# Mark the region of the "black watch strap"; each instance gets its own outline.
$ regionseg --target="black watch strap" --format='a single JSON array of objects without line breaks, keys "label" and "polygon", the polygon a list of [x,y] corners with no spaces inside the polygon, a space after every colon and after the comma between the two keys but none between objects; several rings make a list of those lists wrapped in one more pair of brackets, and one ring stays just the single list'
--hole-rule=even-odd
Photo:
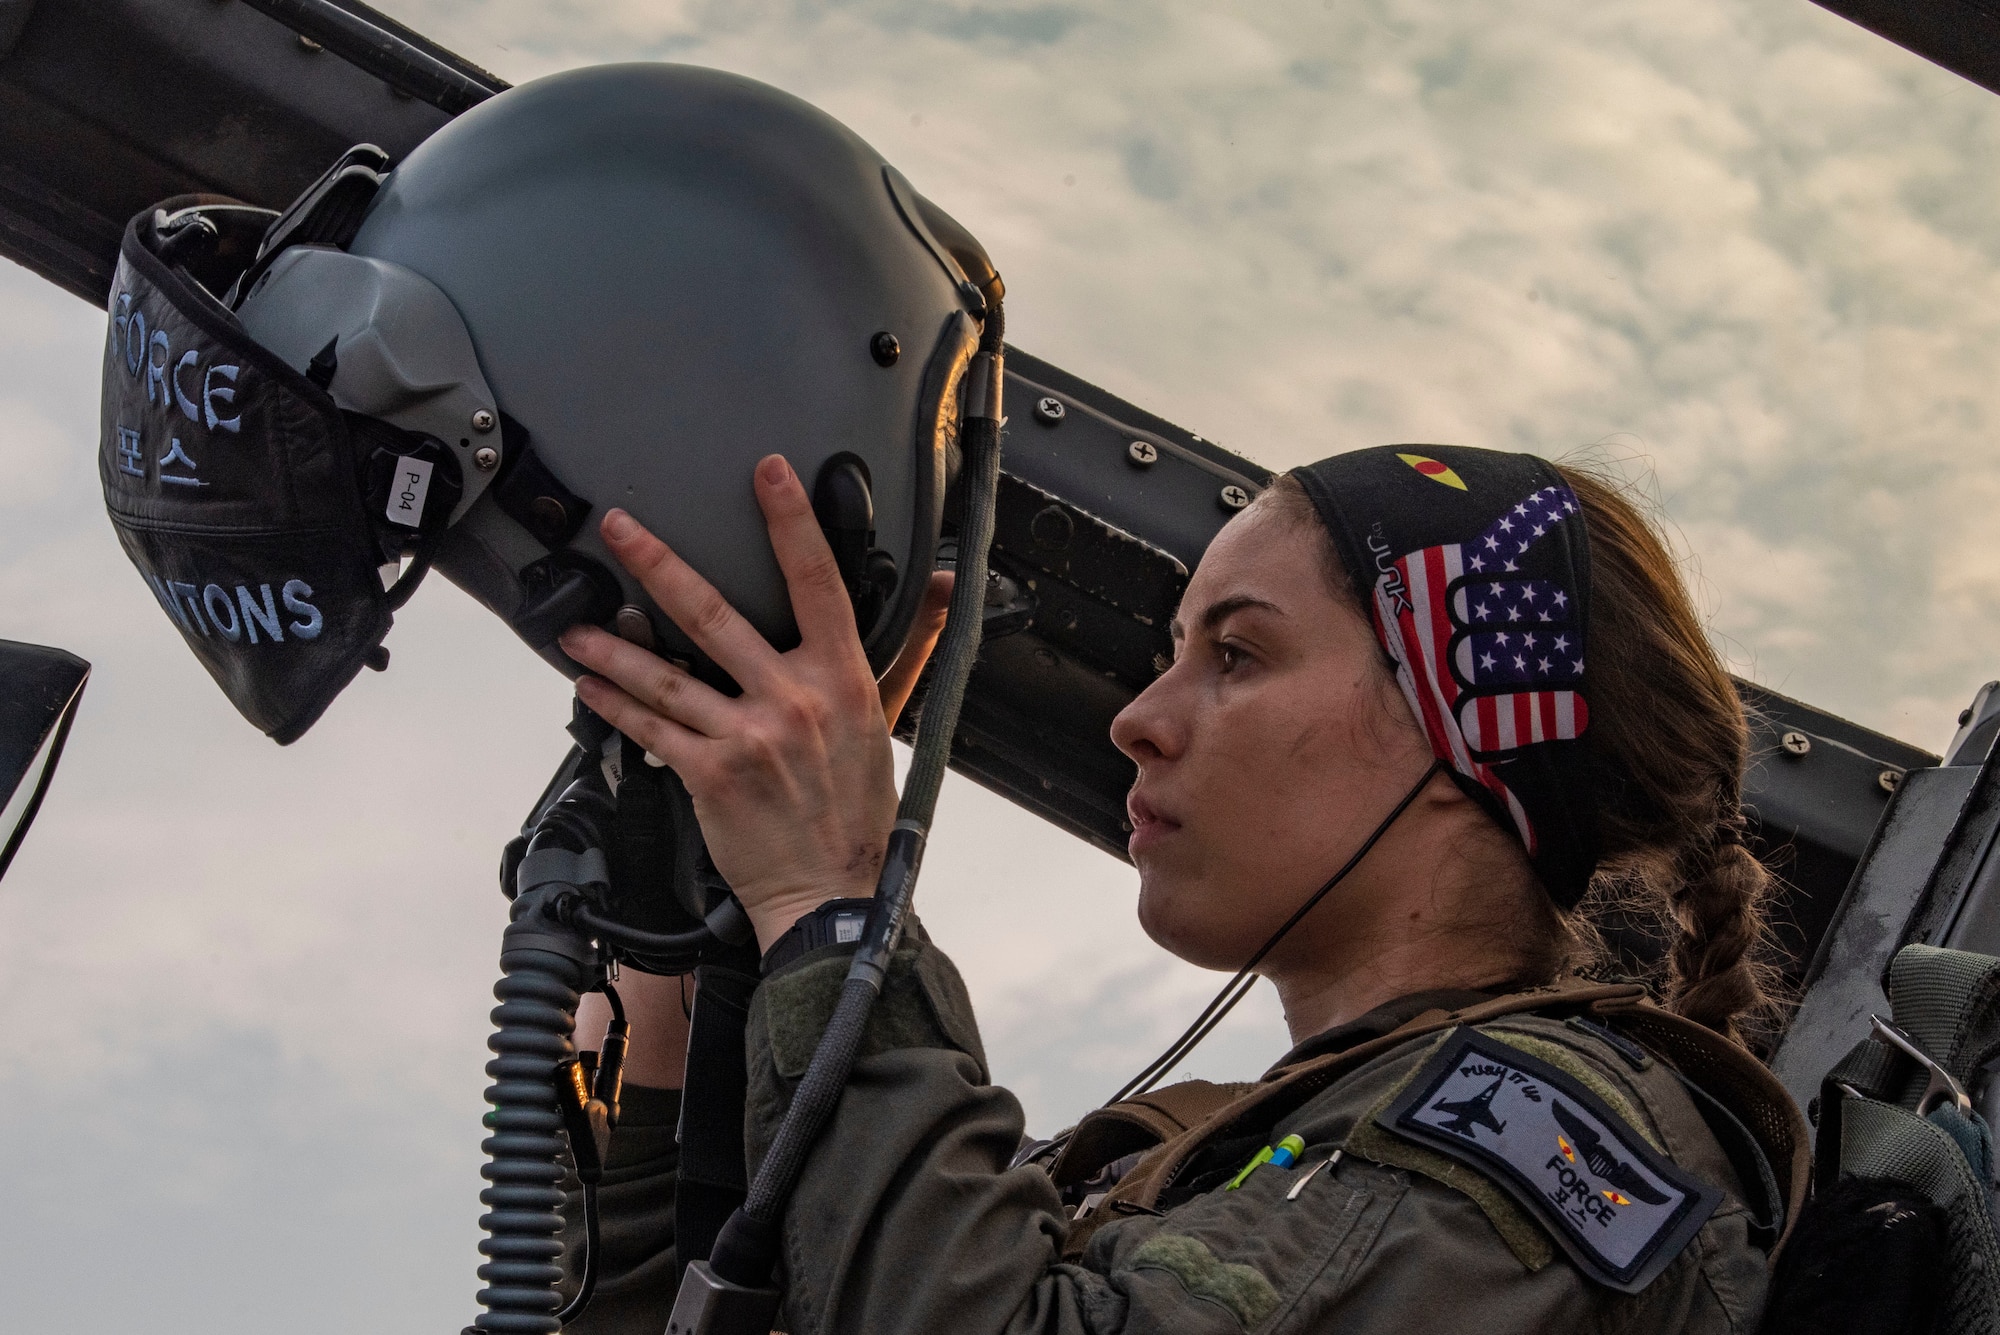
[{"label": "black watch strap", "polygon": [[760,973],[767,977],[809,952],[825,945],[854,943],[861,939],[868,914],[874,902],[872,898],[843,898],[827,901],[799,919],[763,956]]}]

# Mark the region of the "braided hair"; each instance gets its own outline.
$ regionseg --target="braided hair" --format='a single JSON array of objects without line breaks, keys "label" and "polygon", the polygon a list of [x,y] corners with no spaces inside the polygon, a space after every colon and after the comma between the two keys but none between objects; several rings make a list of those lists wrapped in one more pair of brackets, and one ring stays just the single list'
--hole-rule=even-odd
[{"label": "braided hair", "polygon": [[1647,516],[1619,485],[1584,467],[1559,468],[1581,504],[1590,538],[1593,592],[1588,635],[1592,653],[1592,723],[1587,737],[1597,772],[1603,859],[1589,895],[1575,913],[1603,937],[1605,925],[1634,924],[1658,943],[1659,988],[1671,1009],[1731,1038],[1751,1039],[1776,1006],[1767,984],[1765,909],[1774,883],[1743,840],[1741,784],[1750,737],[1741,699],[1712,645],[1668,548]]}]

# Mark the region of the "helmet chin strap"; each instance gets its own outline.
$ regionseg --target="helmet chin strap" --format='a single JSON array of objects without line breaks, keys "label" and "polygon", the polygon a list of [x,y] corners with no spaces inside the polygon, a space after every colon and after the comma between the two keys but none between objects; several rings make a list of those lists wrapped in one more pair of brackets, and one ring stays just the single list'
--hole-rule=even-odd
[{"label": "helmet chin strap", "polygon": [[1105,1107],[1149,1091],[1168,1072],[1193,1051],[1251,989],[1257,979],[1254,970],[1306,915],[1353,871],[1434,778],[1445,769],[1444,762],[1436,759],[1336,872],[1296,910],[1246,962],[1178,1039],[1107,1101]]}]

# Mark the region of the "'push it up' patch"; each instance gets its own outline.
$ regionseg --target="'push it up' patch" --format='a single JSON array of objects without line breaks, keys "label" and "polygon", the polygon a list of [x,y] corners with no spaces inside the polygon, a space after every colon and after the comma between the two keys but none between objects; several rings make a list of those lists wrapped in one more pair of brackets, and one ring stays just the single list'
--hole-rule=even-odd
[{"label": "'push it up' patch", "polygon": [[1380,1127],[1477,1168],[1543,1221],[1582,1272],[1600,1283],[1627,1292],[1641,1291],[1690,1241],[1721,1202],[1722,1192],[1678,1169],[1578,1079],[1497,1039],[1463,1028],[1449,1035],[1404,1090],[1377,1117]]}]

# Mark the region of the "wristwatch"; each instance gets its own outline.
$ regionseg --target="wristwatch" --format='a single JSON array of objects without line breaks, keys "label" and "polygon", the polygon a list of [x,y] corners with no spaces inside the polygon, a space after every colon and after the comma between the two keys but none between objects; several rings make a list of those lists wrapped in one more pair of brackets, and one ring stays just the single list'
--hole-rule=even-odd
[{"label": "wristwatch", "polygon": [[854,943],[861,939],[868,914],[874,902],[873,898],[841,898],[827,901],[802,917],[764,953],[760,973],[767,977],[809,952],[825,945]]}]

